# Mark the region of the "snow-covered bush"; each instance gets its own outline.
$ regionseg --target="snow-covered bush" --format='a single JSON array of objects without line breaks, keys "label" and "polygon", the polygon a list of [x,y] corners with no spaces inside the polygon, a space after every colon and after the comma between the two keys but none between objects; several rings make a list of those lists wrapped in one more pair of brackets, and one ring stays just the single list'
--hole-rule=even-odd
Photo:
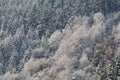
[{"label": "snow-covered bush", "polygon": [[63,35],[60,30],[58,30],[54,32],[49,39],[49,44],[52,49],[57,49],[58,48],[60,44],[59,44],[61,41]]}]

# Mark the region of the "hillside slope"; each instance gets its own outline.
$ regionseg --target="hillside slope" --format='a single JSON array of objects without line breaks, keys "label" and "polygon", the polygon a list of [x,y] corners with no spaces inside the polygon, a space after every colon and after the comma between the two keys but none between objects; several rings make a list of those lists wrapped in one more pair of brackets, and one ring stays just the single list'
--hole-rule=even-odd
[{"label": "hillside slope", "polygon": [[4,0],[0,0],[0,80],[74,80],[72,79],[79,80],[119,80],[120,74],[120,54],[119,50],[120,46],[120,4],[119,0],[114,1],[112,0],[100,0],[102,1],[92,0],[87,1],[85,0],[75,0],[77,1],[69,0]]}]

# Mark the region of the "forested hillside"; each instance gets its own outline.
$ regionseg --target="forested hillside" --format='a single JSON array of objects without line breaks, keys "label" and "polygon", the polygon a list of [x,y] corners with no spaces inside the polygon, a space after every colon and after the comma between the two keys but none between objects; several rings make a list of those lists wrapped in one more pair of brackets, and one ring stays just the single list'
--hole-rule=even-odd
[{"label": "forested hillside", "polygon": [[120,0],[0,0],[0,80],[120,80]]}]

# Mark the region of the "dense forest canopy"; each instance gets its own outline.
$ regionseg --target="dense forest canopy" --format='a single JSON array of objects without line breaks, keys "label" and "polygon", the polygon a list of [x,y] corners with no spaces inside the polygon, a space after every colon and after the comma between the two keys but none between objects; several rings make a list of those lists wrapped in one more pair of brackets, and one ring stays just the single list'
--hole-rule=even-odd
[{"label": "dense forest canopy", "polygon": [[120,36],[120,0],[0,0],[0,80],[119,80],[120,76]]},{"label": "dense forest canopy", "polygon": [[[47,28],[52,29],[51,32],[55,31],[53,30],[64,28],[67,22],[68,18],[75,15],[91,15],[97,12],[101,12],[106,15],[106,14],[111,13],[112,13],[116,12],[120,10],[120,1],[118,0],[33,0],[13,0],[1,0],[0,3],[0,15],[1,13],[0,22],[0,28],[6,29],[7,26],[12,27],[8,30],[11,32],[9,33],[14,34],[14,31],[9,30],[12,29],[13,30],[12,28],[21,26],[22,23],[28,31],[28,26],[35,27],[39,26],[42,27],[41,36],[43,33],[44,35]],[[3,26],[5,27],[2,27]]]}]

